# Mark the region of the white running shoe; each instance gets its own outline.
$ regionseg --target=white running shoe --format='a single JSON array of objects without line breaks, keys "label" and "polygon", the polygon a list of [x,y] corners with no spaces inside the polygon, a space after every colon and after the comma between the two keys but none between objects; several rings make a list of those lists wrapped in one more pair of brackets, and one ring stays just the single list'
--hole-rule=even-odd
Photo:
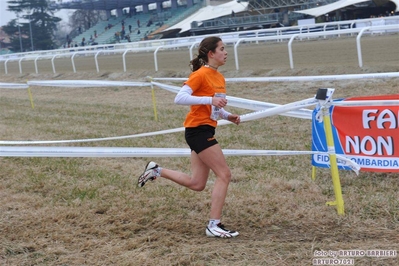
[{"label": "white running shoe", "polygon": [[142,175],[139,176],[138,181],[138,185],[139,187],[143,187],[147,181],[154,181],[157,177],[156,167],[157,169],[159,165],[152,161],[151,161],[149,162],[148,162]]},{"label": "white running shoe", "polygon": [[225,229],[223,224],[220,223],[213,227],[206,226],[206,235],[209,237],[213,237],[228,238],[235,237],[239,235],[240,234],[236,231],[232,231]]}]

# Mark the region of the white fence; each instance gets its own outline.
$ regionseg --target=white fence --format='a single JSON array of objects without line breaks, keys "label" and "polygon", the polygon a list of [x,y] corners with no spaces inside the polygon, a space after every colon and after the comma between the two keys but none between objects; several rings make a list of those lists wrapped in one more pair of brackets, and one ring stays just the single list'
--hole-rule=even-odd
[{"label": "white fence", "polygon": [[[399,32],[399,16],[393,16],[391,17],[324,23],[290,27],[226,33],[222,34],[218,34],[226,44],[234,45],[234,57],[237,71],[239,70],[238,47],[244,42],[276,41],[277,42],[288,41],[288,51],[291,70],[294,68],[293,56],[291,47],[294,40],[299,39],[307,39],[334,36],[340,37],[357,35],[357,52],[359,67],[363,66],[361,46],[361,37],[365,34],[381,34],[395,32]],[[39,51],[4,55],[0,57],[0,62],[4,62],[4,72],[8,75],[8,62],[18,61],[19,73],[23,74],[22,61],[27,60],[34,60],[35,72],[39,73],[37,62],[38,60],[51,59],[53,73],[56,73],[55,62],[55,58],[70,58],[72,69],[76,74],[75,59],[76,56],[94,56],[96,71],[100,71],[98,60],[99,54],[121,54],[121,62],[126,73],[126,56],[128,52],[152,52],[154,56],[154,69],[158,72],[158,61],[157,54],[160,49],[186,49],[189,51],[190,61],[193,57],[193,50],[206,35],[180,38],[155,40],[113,45],[101,45],[72,48],[44,51]]]}]

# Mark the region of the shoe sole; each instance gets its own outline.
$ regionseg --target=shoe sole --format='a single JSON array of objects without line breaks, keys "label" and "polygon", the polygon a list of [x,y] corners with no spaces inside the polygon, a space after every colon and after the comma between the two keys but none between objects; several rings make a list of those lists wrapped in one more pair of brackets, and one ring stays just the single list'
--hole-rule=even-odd
[{"label": "shoe sole", "polygon": [[219,235],[219,236],[212,233],[212,232],[207,226],[206,231],[206,236],[208,237],[225,238],[233,238],[238,236],[239,234],[239,233],[235,231],[235,232],[231,234],[232,233],[221,233],[224,235]]},{"label": "shoe sole", "polygon": [[[150,162],[149,161],[145,167],[145,170],[143,172],[139,177],[139,179],[144,175],[146,171],[155,168],[153,167],[157,167],[157,164],[151,161]],[[138,185],[139,187],[143,187],[149,179],[148,179],[145,181],[139,182]],[[156,164],[152,167],[150,168],[148,168],[151,163],[152,163]]]}]

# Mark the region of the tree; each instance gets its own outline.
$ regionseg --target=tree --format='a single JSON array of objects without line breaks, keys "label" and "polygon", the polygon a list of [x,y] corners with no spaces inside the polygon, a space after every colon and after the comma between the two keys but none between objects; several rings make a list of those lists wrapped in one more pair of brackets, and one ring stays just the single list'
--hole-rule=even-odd
[{"label": "tree", "polygon": [[6,25],[2,27],[2,30],[9,36],[10,40],[10,50],[17,51],[23,51],[23,44],[21,47],[20,42],[21,39],[22,42],[22,38],[20,39],[19,36],[20,29],[18,28],[17,19],[13,19]]},{"label": "tree", "polygon": [[[77,10],[73,12],[73,13],[69,18],[69,23],[68,25],[71,30],[68,35],[69,39],[72,40],[77,36],[86,30],[90,29],[92,27],[96,24],[101,20],[106,20],[106,15],[105,11],[97,10]],[[90,34],[95,38],[95,33],[94,31]]]},{"label": "tree", "polygon": [[[54,33],[57,28],[57,23],[62,20],[58,17],[54,16],[54,10],[50,9],[49,5],[47,0],[8,0],[8,10],[18,14],[16,15],[24,20],[16,19],[9,22],[3,29],[10,37],[11,46],[13,51],[30,50],[32,42],[33,40],[34,50],[44,50],[53,49],[55,45],[54,40]],[[20,43],[22,41],[22,48],[21,50]],[[18,35],[20,31],[22,35]],[[28,22],[22,22],[27,20]]]},{"label": "tree", "polygon": [[93,26],[99,22],[99,20],[102,20],[106,18],[105,13],[104,11],[94,10],[76,10],[69,19],[69,26],[72,28],[78,28],[79,26],[83,29],[88,29]]}]

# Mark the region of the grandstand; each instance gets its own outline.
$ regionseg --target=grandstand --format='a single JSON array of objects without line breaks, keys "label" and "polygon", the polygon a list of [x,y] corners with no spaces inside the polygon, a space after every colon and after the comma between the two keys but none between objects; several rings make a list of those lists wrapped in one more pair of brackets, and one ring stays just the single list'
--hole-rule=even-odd
[{"label": "grandstand", "polygon": [[192,24],[189,34],[194,35],[247,30],[297,25],[298,20],[304,20],[310,18],[315,18],[315,22],[339,21],[393,15],[399,11],[399,0],[374,0],[372,1],[366,0],[306,0],[249,0],[248,7],[245,12],[236,13],[232,16],[226,16],[198,21]]},{"label": "grandstand", "polygon": [[[181,16],[188,16],[198,8],[194,6],[190,9],[185,9],[184,7],[180,7],[173,11],[166,14],[161,18],[156,15],[151,14],[137,13],[133,16],[125,16],[119,17],[111,16],[108,20],[100,22],[75,37],[73,41],[78,43],[84,38],[89,41],[90,36],[94,36],[94,30],[98,34],[94,41],[99,44],[118,43],[128,42],[130,37],[130,42],[139,41],[148,38],[155,32],[160,29],[166,27],[170,24],[174,24],[173,19],[182,19]],[[129,35],[128,38],[116,37],[116,34],[121,34],[123,26],[124,24],[125,36]],[[131,27],[131,33],[129,29],[129,24]],[[140,26],[137,24],[139,20]]]},{"label": "grandstand", "polygon": [[[83,38],[87,43],[96,31],[97,36],[91,44],[106,44],[120,42],[134,42],[147,39],[158,38],[171,38],[179,36],[196,35],[265,28],[296,25],[300,19],[317,18],[317,22],[365,18],[373,16],[388,15],[399,10],[399,0],[319,0],[251,0],[247,1],[237,0],[230,1],[222,0],[170,0],[166,1],[156,0],[149,1],[145,0],[111,0],[107,1],[99,0],[65,0],[53,4],[56,9],[69,9],[102,10],[106,12],[107,17],[106,21],[101,21],[92,27],[76,34],[70,34],[74,37],[71,44],[80,45]],[[221,7],[216,13],[204,8],[212,5],[217,5]],[[129,38],[122,38],[121,33],[123,27]],[[140,27],[136,22],[140,20]],[[129,25],[133,27],[129,32]]]},{"label": "grandstand", "polygon": [[[52,8],[57,9],[101,10],[106,12],[106,20],[98,22],[97,24],[89,28],[74,29],[69,35],[72,39],[71,44],[74,46],[82,46],[82,40],[85,40],[85,45],[96,44],[103,44],[129,42],[133,42],[155,37],[154,34],[173,25],[196,12],[204,3],[200,0],[174,0],[163,2],[149,3],[145,0],[113,0],[108,1],[92,0],[74,0],[67,2],[53,3]],[[94,39],[89,43],[91,35]],[[123,29],[125,34],[121,33]],[[98,37],[95,38],[95,32]]]}]

